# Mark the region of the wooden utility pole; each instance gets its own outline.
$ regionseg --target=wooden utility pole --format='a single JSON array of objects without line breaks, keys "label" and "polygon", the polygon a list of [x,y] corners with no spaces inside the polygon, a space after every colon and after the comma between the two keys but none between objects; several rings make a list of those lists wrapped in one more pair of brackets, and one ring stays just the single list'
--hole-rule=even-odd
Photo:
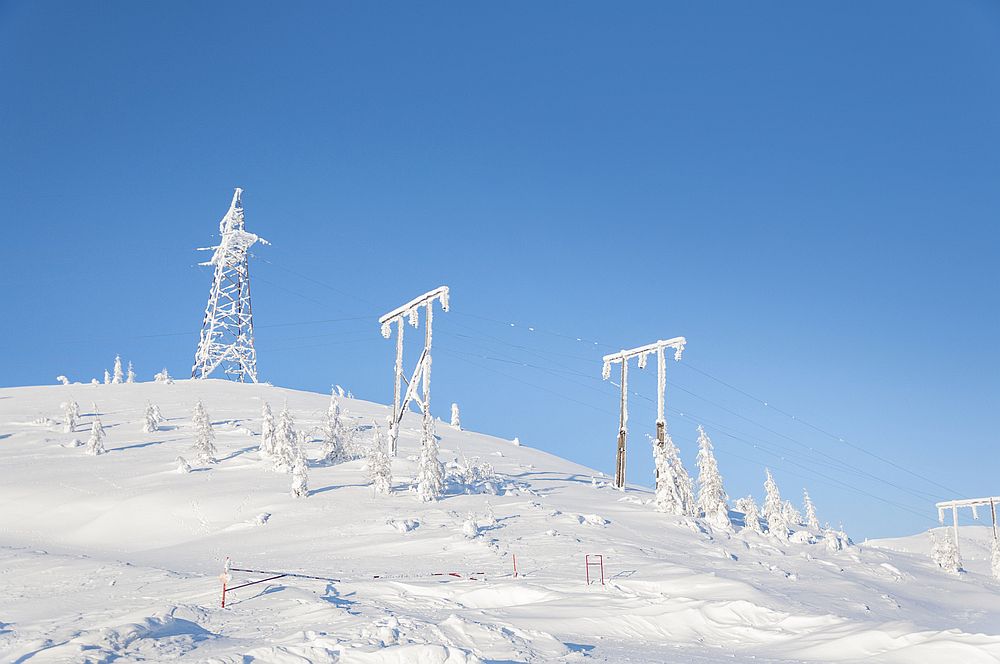
[{"label": "wooden utility pole", "polygon": [[628,390],[628,359],[637,358],[640,370],[646,367],[648,355],[655,353],[657,358],[657,374],[658,380],[657,399],[657,417],[656,426],[657,444],[661,446],[665,444],[666,436],[665,407],[665,363],[664,349],[673,347],[675,361],[680,360],[687,340],[683,337],[677,337],[667,340],[661,340],[648,345],[603,356],[603,368],[602,375],[605,380],[610,379],[611,363],[621,363],[620,389],[621,389],[619,430],[617,444],[615,477],[613,486],[621,490],[625,489],[625,477],[628,424],[627,396]]},{"label": "wooden utility pole", "polygon": [[[430,416],[430,387],[433,305],[435,300],[440,301],[443,311],[449,311],[449,290],[447,286],[442,286],[417,297],[379,318],[382,336],[388,339],[392,334],[392,324],[396,323],[397,338],[394,371],[394,390],[393,411],[389,421],[389,454],[394,457],[397,452],[398,430],[403,414],[409,405],[410,401],[417,397],[417,385],[420,381],[422,394],[418,399],[425,422],[429,424]],[[403,349],[404,323],[407,322],[415,328],[419,325],[419,308],[425,308],[425,342],[423,350],[411,378],[407,380],[403,372]],[[401,386],[404,381],[408,386],[401,399]]]}]

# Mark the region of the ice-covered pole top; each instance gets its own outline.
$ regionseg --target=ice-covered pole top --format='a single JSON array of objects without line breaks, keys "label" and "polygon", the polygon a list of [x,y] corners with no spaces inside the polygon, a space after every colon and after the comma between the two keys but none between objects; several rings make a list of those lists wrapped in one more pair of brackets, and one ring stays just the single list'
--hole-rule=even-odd
[{"label": "ice-covered pole top", "polygon": [[417,297],[380,317],[378,321],[382,329],[383,336],[389,338],[389,325],[396,320],[406,316],[415,327],[417,319],[416,314],[419,307],[431,304],[437,299],[441,302],[442,310],[446,312],[449,310],[449,287],[441,286]]},{"label": "ice-covered pole top", "polygon": [[610,364],[626,361],[634,357],[638,357],[640,369],[645,367],[647,356],[667,348],[675,349],[674,357],[675,361],[679,361],[686,344],[686,337],[676,337],[668,340],[660,340],[654,343],[628,350],[623,350],[616,353],[608,354],[603,357],[603,377],[606,379],[610,377]]}]

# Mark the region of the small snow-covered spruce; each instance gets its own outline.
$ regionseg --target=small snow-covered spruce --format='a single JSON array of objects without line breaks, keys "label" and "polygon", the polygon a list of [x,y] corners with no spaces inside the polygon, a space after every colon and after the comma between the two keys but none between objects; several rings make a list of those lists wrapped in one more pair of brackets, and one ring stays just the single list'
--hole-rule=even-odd
[{"label": "small snow-covered spruce", "polygon": [[159,419],[157,416],[157,410],[148,400],[144,412],[144,419],[143,432],[150,433],[157,431],[159,427]]},{"label": "small snow-covered spruce", "polygon": [[654,502],[657,510],[663,512],[680,516],[692,516],[696,514],[697,506],[694,498],[692,482],[679,457],[679,452],[670,435],[666,434],[663,446],[653,439],[654,462],[656,469],[656,489]]},{"label": "small snow-covered spruce", "polygon": [[276,428],[275,427],[272,455],[275,470],[290,472],[295,460],[296,434],[294,428],[294,421],[289,411],[286,403],[279,415]]},{"label": "small snow-covered spruce", "polygon": [[274,451],[274,439],[276,427],[272,411],[269,403],[264,402],[262,408],[261,440],[259,446],[259,450],[262,457],[267,458],[273,457]]},{"label": "small snow-covered spruce", "polygon": [[698,507],[703,516],[713,525],[720,528],[729,528],[731,524],[728,513],[728,497],[724,489],[723,480],[718,468],[717,462],[714,456],[712,442],[700,424],[698,428],[699,435],[698,439],[699,449],[697,456],[697,463],[699,471],[698,480]]},{"label": "small snow-covered spruce", "polygon": [[104,384],[111,384],[111,375],[108,370],[104,370]]},{"label": "small snow-covered spruce", "polygon": [[459,407],[457,403],[452,403],[451,408],[451,415],[450,426],[455,428],[461,430],[460,414]]},{"label": "small snow-covered spruce", "polygon": [[809,529],[813,531],[819,531],[820,527],[813,502],[806,489],[803,489],[803,502],[806,513],[806,524]]},{"label": "small snow-covered spruce", "polygon": [[195,426],[196,432],[196,438],[194,450],[200,463],[216,463],[216,449],[214,445],[214,440],[215,436],[210,419],[200,399],[196,405],[193,414],[192,420]]},{"label": "small snow-covered spruce", "polygon": [[135,383],[136,376],[134,370],[133,365],[131,361],[129,361],[127,366],[127,370],[125,382],[129,384]]},{"label": "small snow-covered spruce", "polygon": [[307,435],[301,431],[299,432],[292,467],[292,481],[291,492],[293,496],[299,498],[304,497],[308,497],[309,493],[308,485],[307,466],[304,450],[307,442]]},{"label": "small snow-covered spruce", "polygon": [[175,472],[183,474],[191,472],[191,468],[189,464],[184,457],[178,456],[176,460],[177,467]]},{"label": "small snow-covered spruce", "polygon": [[75,431],[78,419],[80,414],[78,405],[76,401],[71,401],[64,404],[64,418],[65,416],[64,430],[67,434]]},{"label": "small snow-covered spruce", "polygon": [[112,383],[116,384],[120,384],[124,382],[124,377],[120,355],[116,355],[114,363],[113,372]]},{"label": "small snow-covered spruce", "polygon": [[958,549],[952,536],[948,533],[941,535],[931,530],[930,534],[932,541],[932,551],[931,556],[933,561],[942,569],[950,573],[959,573],[962,569],[962,565]]},{"label": "small snow-covered spruce", "polygon": [[168,370],[164,367],[161,372],[154,375],[154,382],[158,383],[167,384],[173,384],[173,379],[169,374]]},{"label": "small snow-covered spruce", "polygon": [[762,513],[762,517],[766,520],[769,534],[782,539],[788,539],[788,524],[785,517],[785,509],[777,486],[769,469],[766,469],[765,496]]},{"label": "small snow-covered spruce", "polygon": [[102,424],[100,418],[95,418],[92,424],[91,433],[86,446],[86,453],[90,455],[100,455],[106,452],[104,444],[105,436],[105,432]]},{"label": "small snow-covered spruce", "polygon": [[787,500],[783,502],[783,512],[786,524],[791,528],[805,524],[801,513],[791,502]]},{"label": "small snow-covered spruce", "polygon": [[383,435],[377,423],[373,422],[373,434],[372,445],[369,451],[366,465],[369,481],[374,493],[386,495],[391,493],[391,460],[386,451]]},{"label": "small snow-covered spruce", "polygon": [[1000,539],[995,538],[992,540],[991,551],[991,569],[992,575],[996,580],[1000,580]]},{"label": "small snow-covered spruce", "polygon": [[331,393],[331,398],[323,428],[323,459],[328,463],[333,463],[343,460],[345,456],[346,430],[342,417],[339,403],[334,393]]},{"label": "small snow-covered spruce", "polygon": [[70,383],[69,379],[64,375],[60,375],[56,377],[56,379],[60,384],[65,385],[69,385]]},{"label": "small snow-covered spruce", "polygon": [[417,474],[417,492],[421,501],[428,502],[437,500],[442,494],[444,489],[444,468],[439,459],[439,452],[437,440],[434,434],[432,419],[425,417],[423,425],[421,439],[421,450],[419,458]]},{"label": "small snow-covered spruce", "polygon": [[744,514],[744,530],[749,530],[761,534],[764,532],[760,522],[760,514],[757,504],[752,496],[747,496],[737,500],[735,504],[737,510]]}]

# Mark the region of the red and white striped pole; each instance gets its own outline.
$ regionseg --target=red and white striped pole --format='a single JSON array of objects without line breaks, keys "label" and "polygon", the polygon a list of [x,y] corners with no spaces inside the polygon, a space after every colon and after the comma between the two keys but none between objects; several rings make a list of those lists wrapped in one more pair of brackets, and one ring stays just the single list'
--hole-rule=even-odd
[{"label": "red and white striped pole", "polygon": [[517,565],[516,554],[512,554],[513,564],[513,577],[516,578],[518,577],[518,572]]}]

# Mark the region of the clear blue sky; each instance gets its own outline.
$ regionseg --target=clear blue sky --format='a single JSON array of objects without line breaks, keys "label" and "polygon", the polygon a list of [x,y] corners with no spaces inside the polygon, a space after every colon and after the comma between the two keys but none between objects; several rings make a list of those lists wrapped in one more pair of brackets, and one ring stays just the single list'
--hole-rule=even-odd
[{"label": "clear blue sky", "polygon": [[[189,373],[211,277],[193,248],[211,244],[235,186],[244,186],[247,226],[272,242],[252,265],[260,373],[277,385],[322,391],[339,382],[366,400],[390,401],[392,343],[380,338],[376,316],[440,283],[452,287],[453,311],[437,317],[432,409],[442,417],[459,401],[467,428],[513,437],[611,473],[617,421],[616,388],[599,380],[602,353],[680,334],[690,339],[685,359],[668,370],[669,427],[692,468],[696,424],[706,423],[731,495],[762,494],[763,465],[771,465],[784,494],[797,502],[807,485],[825,521],[843,522],[854,537],[908,533],[932,525],[934,498],[1000,494],[996,448],[1000,417],[998,255],[1000,240],[1000,4],[983,0],[935,2],[583,3],[73,3],[0,1],[0,276],[4,296],[0,385],[21,385],[98,378],[119,352],[147,379],[164,364],[178,377]],[[649,483],[653,403],[633,396],[630,480]],[[655,395],[655,371],[633,372],[634,390]]]}]

